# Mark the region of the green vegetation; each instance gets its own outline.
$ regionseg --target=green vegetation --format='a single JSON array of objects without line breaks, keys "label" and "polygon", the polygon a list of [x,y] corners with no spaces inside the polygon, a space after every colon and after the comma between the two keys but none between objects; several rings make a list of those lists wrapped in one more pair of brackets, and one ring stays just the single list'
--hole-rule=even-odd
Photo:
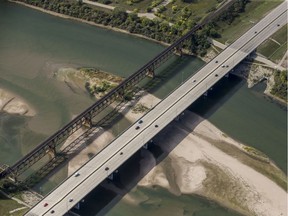
[{"label": "green vegetation", "polygon": [[131,101],[132,100],[134,96],[134,92],[132,91],[126,91],[124,94],[124,100],[127,101]]},{"label": "green vegetation", "polygon": [[287,75],[287,71],[276,71],[274,75],[274,79],[275,83],[271,91],[271,95],[272,94],[286,101],[287,101],[287,88],[288,84]]},{"label": "green vegetation", "polygon": [[[134,13],[127,13],[121,9],[117,8],[114,11],[108,12],[96,9],[80,2],[65,0],[55,0],[51,1],[35,0],[18,0],[20,1],[52,11],[63,14],[104,25],[107,26],[116,27],[127,31],[131,33],[140,34],[150,38],[168,43],[172,43],[186,33],[195,26],[197,21],[201,19],[200,15],[204,16],[208,15],[212,11],[216,9],[216,5],[223,0],[215,0],[211,7],[209,7],[211,1],[205,0],[195,3],[193,1],[190,3],[180,1],[179,4],[188,5],[182,9],[181,8],[180,19],[174,25],[170,25],[167,21],[151,20],[144,17],[139,17]],[[195,34],[194,38],[186,43],[184,48],[191,50],[195,54],[206,55],[206,49],[210,47],[207,37],[218,37],[220,36],[213,24],[211,25],[206,25],[205,28]],[[239,15],[236,13],[243,11],[242,9],[248,1],[246,0],[237,0],[235,4],[230,9],[231,13],[228,14],[224,20]],[[167,7],[162,7],[160,11],[164,12]],[[194,13],[190,8],[194,8],[195,6]],[[158,1],[153,3],[158,5]],[[194,15],[193,13],[198,14],[199,16]],[[102,88],[97,90],[102,91]]]},{"label": "green vegetation", "polygon": [[99,83],[95,84],[91,84],[88,82],[85,83],[85,87],[88,92],[92,97],[95,93],[97,95],[102,94],[100,95],[105,94],[118,85],[109,82],[105,80],[104,80]]},{"label": "green vegetation", "polygon": [[133,107],[132,112],[135,113],[144,113],[150,110],[149,109],[149,108],[144,105],[140,103],[141,104],[137,104]]},{"label": "green vegetation", "polygon": [[0,215],[3,216],[20,216],[24,215],[24,214],[27,210],[27,208],[19,210],[20,211],[16,211],[13,213],[9,213],[9,212],[19,208],[25,207],[24,206],[20,204],[13,200],[6,197],[1,193],[0,194],[0,200],[1,198],[0,207]]},{"label": "green vegetation", "polygon": [[23,2],[43,8],[48,10],[67,15],[85,20],[90,21],[107,26],[116,27],[127,31],[131,33],[140,34],[156,40],[171,43],[181,36],[183,32],[175,27],[171,26],[167,23],[154,20],[153,21],[146,18],[139,18],[136,14],[132,13],[128,14],[120,9],[117,9],[109,13],[101,11],[94,9],[87,5],[69,1],[65,0],[44,1],[40,0],[20,0]]},{"label": "green vegetation", "polygon": [[278,31],[274,34],[262,44],[258,47],[257,52],[265,56],[269,59],[276,62],[280,61],[286,52],[287,50],[287,25],[285,25]]},{"label": "green vegetation", "polygon": [[101,96],[117,86],[123,79],[120,77],[98,70],[100,69],[92,68],[81,68],[80,70],[81,76],[86,78],[85,87],[85,88],[89,93],[92,96],[96,95]]},{"label": "green vegetation", "polygon": [[218,25],[218,30],[222,37],[218,40],[223,43],[227,42],[230,43],[237,39],[238,38],[251,27],[262,18],[270,11],[282,2],[284,1],[282,0],[277,0],[273,1],[269,0],[261,0],[263,1],[255,0],[249,0],[249,2],[246,6],[243,12],[246,12],[239,16],[235,16],[237,17],[233,20],[233,24],[224,21],[217,23]]},{"label": "green vegetation", "polygon": [[269,159],[265,154],[258,150],[250,146],[244,146],[243,148],[247,153],[248,154],[256,159],[261,160],[261,161],[269,163]]},{"label": "green vegetation", "polygon": [[[232,145],[230,145],[224,142],[214,142],[213,144],[218,148],[227,154],[238,159],[240,161],[250,167],[251,167],[269,178],[276,183],[282,188],[287,191],[287,179],[285,174],[278,168],[269,162],[268,164],[266,160],[259,160],[259,157],[256,156],[246,152]],[[258,154],[263,155],[265,159],[267,156],[263,153],[258,150],[256,150]],[[254,152],[254,148],[245,145],[244,149],[246,148],[250,149]]]},{"label": "green vegetation", "polygon": [[166,11],[160,17],[165,19],[168,21],[173,23],[177,25],[181,25],[185,24],[188,27],[192,24],[199,21],[217,8],[223,0],[203,0],[199,1],[193,0],[174,0],[174,1],[166,6]]},{"label": "green vegetation", "polygon": [[[151,0],[111,0],[111,4],[110,5],[123,9],[133,11],[138,10],[140,12],[146,12],[148,7],[150,6],[151,2]],[[101,3],[101,1],[100,0],[97,2]]]}]

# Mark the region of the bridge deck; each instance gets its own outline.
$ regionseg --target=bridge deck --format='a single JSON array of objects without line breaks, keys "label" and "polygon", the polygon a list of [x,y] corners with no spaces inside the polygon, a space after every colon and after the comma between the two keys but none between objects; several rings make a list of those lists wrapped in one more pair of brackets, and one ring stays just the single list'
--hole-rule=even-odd
[{"label": "bridge deck", "polygon": [[[266,39],[274,33],[278,29],[285,25],[287,21],[287,0],[279,6],[248,31],[241,37],[206,65],[197,73],[185,82],[176,90],[163,100],[153,109],[142,118],[143,122],[142,124],[135,123],[110,144],[97,155],[77,171],[81,174],[78,177],[72,176],[67,179],[26,214],[30,216],[35,215],[62,215],[70,209],[94,188],[138,150],[176,117],[192,103],[216,83]],[[137,125],[141,126],[139,130],[134,130]],[[49,205],[44,207],[45,202]],[[50,213],[53,209],[54,213]]]},{"label": "bridge deck", "polygon": [[113,89],[107,94],[85,110],[71,121],[40,144],[30,152],[10,167],[0,172],[0,178],[6,177],[7,175],[11,175],[15,177],[19,176],[22,173],[42,158],[50,151],[56,153],[55,147],[60,144],[73,133],[84,125],[114,101],[118,98],[124,95],[125,90],[129,89],[134,86],[142,80],[146,75],[148,73],[155,70],[157,68],[170,57],[172,56],[175,49],[182,47],[183,43],[189,39],[195,32],[197,30],[210,21],[211,19],[219,14],[233,3],[234,0],[229,0],[213,13],[206,17],[201,24],[197,25],[185,35],[179,39],[160,53],[155,57],[134,73],[127,78],[119,85]]}]

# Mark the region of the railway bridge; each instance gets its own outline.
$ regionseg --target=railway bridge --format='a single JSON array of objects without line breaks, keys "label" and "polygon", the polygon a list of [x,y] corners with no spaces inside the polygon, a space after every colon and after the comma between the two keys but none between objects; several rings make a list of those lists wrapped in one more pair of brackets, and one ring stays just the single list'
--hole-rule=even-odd
[{"label": "railway bridge", "polygon": [[54,158],[57,154],[57,147],[61,144],[72,134],[83,126],[93,127],[95,125],[92,120],[98,114],[116,100],[122,100],[126,93],[133,90],[136,85],[147,76],[153,78],[155,74],[155,70],[172,56],[175,54],[182,55],[182,47],[189,42],[196,31],[200,29],[216,16],[218,16],[224,10],[232,4],[234,0],[230,0],[216,11],[205,18],[201,23],[194,26],[190,31],[164,50],[121,83],[92,105],[59,130],[37,146],[30,152],[13,165],[0,170],[0,178],[9,177],[15,179],[29,168],[36,163],[46,155],[49,154]]},{"label": "railway bridge", "polygon": [[63,215],[79,202],[92,190],[117,169],[122,164],[147,143],[158,133],[208,90],[259,46],[264,41],[268,38],[275,32],[287,23],[287,1],[285,1],[271,12],[212,60],[203,67],[194,75],[181,84],[182,85],[171,93],[146,114],[138,121],[131,126],[78,170],[75,174],[69,177],[45,197],[26,214],[28,216],[43,215],[47,216],[51,215]]}]

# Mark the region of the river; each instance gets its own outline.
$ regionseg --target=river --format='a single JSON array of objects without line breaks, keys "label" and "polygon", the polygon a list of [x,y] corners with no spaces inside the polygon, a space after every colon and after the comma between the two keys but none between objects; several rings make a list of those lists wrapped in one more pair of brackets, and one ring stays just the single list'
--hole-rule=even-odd
[{"label": "river", "polygon": [[[0,1],[0,87],[8,90],[22,97],[36,109],[37,115],[31,118],[5,114],[0,114],[0,163],[12,164],[23,155],[27,153],[41,141],[42,141],[95,101],[84,91],[72,92],[69,87],[54,79],[53,75],[59,68],[68,67],[93,67],[125,77],[131,74],[165,48],[163,46],[146,40],[77,22],[48,15],[16,4]],[[207,99],[198,101],[191,109],[206,117],[214,124],[230,136],[242,142],[255,147],[267,154],[284,172],[287,168],[286,151],[286,110],[266,99],[259,89],[247,89],[245,82],[238,79],[230,79],[221,83],[216,91]],[[194,196],[184,196],[176,197],[161,189],[152,190],[140,188],[136,190],[153,200],[161,200],[161,208],[173,211],[177,209],[185,209],[188,215],[216,215],[238,215],[213,202]],[[165,72],[160,78],[163,82],[162,86],[150,89],[157,97],[163,97],[204,64],[200,59],[189,57],[180,58],[174,57],[165,65],[161,68],[160,73]],[[154,214],[167,215],[165,212],[155,211],[155,205],[132,206],[120,201],[109,213],[109,215],[129,215],[128,212],[141,215]]]}]

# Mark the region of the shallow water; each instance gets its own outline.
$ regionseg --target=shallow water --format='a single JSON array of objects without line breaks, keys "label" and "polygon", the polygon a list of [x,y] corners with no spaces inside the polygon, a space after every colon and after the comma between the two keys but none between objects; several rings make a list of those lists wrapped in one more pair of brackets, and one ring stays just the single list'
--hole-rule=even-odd
[{"label": "shallow water", "polygon": [[[46,138],[95,101],[86,92],[79,89],[74,93],[67,85],[54,79],[52,74],[62,67],[94,67],[125,77],[132,73],[165,48],[161,45],[127,35],[110,31],[74,21],[58,18],[15,4],[0,1],[0,86],[19,95],[30,103],[37,111],[37,115],[32,118],[4,114],[0,114],[0,163],[12,164],[40,142]],[[205,116],[214,124],[226,133],[242,142],[258,148],[271,157],[284,171],[286,166],[286,112],[277,105],[266,100],[257,89],[248,90],[242,80],[230,79],[221,83],[217,91],[213,91],[208,98],[199,100],[191,109]],[[186,209],[187,215],[214,215],[236,215],[212,202],[193,196],[184,196],[176,197],[163,190],[136,189],[140,193],[144,193],[152,200],[161,200],[157,205],[144,204],[137,206],[128,205],[121,201],[111,210],[110,215],[126,215],[130,212],[141,215],[168,215],[161,211],[168,208],[170,212]],[[198,58],[186,57],[182,58],[174,57],[157,71],[156,84],[162,83],[157,86],[149,86],[150,91],[162,98],[204,64]],[[53,187],[67,175],[65,166],[59,173],[40,189],[44,192]],[[119,125],[111,129],[117,134]],[[159,203],[162,208],[157,210]],[[128,125],[124,120],[123,125]]]}]

